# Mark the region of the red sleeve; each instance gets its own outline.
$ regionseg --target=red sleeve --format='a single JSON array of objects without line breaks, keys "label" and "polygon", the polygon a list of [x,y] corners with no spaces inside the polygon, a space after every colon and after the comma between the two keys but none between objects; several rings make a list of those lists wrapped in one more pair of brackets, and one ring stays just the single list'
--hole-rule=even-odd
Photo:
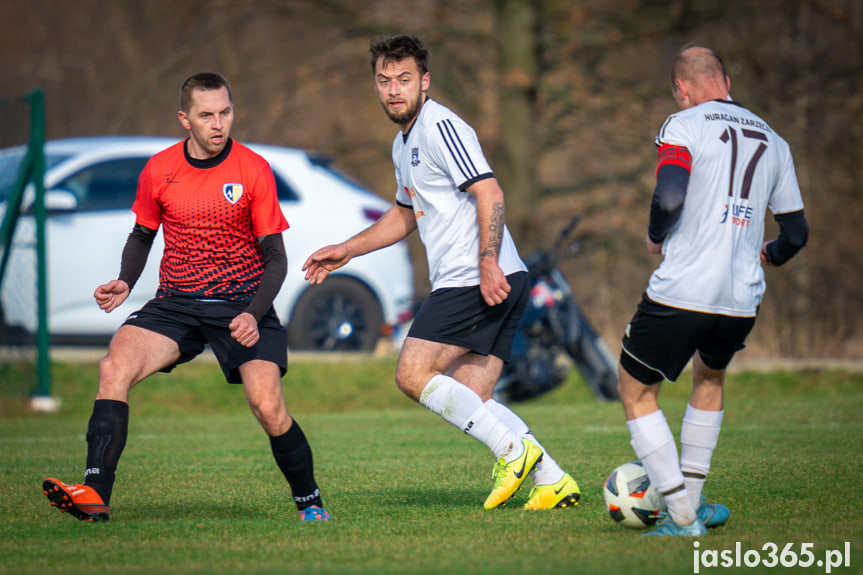
[{"label": "red sleeve", "polygon": [[161,208],[155,200],[154,193],[155,191],[151,174],[152,160],[146,164],[139,177],[136,198],[132,207],[133,212],[136,214],[136,223],[153,230],[157,230],[160,226],[162,213]]},{"label": "red sleeve", "polygon": [[272,170],[269,165],[264,161],[256,179],[254,191],[252,198],[252,232],[256,238],[280,233],[290,227],[279,205],[275,180]]},{"label": "red sleeve", "polygon": [[676,165],[682,167],[689,173],[691,173],[692,158],[690,153],[686,147],[668,144],[664,144],[658,147],[658,162],[656,170],[657,174],[663,165]]}]

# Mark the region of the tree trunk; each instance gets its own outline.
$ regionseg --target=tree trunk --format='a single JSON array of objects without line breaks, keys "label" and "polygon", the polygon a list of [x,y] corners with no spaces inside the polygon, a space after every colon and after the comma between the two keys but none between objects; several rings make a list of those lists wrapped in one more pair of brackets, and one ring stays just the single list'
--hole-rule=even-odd
[{"label": "tree trunk", "polygon": [[536,227],[532,225],[532,207],[535,203],[536,189],[535,105],[538,67],[536,30],[537,22],[537,9],[534,0],[499,0],[495,3],[497,23],[497,40],[501,73],[500,98],[501,135],[499,151],[494,166],[495,173],[504,191],[507,205],[507,223],[519,243],[530,242],[528,235]]}]

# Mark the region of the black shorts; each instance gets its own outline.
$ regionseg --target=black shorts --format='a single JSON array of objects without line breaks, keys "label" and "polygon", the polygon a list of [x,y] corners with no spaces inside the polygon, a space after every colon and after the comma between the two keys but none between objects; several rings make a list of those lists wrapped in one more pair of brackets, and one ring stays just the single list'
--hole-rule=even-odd
[{"label": "black shorts", "polygon": [[165,297],[151,299],[144,307],[130,315],[124,323],[149,330],[168,337],[177,343],[180,353],[178,361],[160,370],[168,373],[177,365],[191,360],[202,352],[206,344],[210,345],[228,382],[237,384],[242,383],[238,368],[246,362],[258,359],[272,362],[279,366],[282,376],[287,372],[287,334],[272,306],[258,324],[260,339],[253,347],[245,347],[231,337],[229,323],[248,306],[245,302],[209,301],[180,297]]},{"label": "black shorts", "polygon": [[481,355],[493,355],[509,362],[515,333],[528,300],[528,273],[518,272],[506,277],[512,289],[503,303],[491,307],[484,301],[479,286],[444,288],[433,291],[421,306],[408,333],[410,337],[463,347]]},{"label": "black shorts", "polygon": [[736,317],[706,313],[670,307],[654,302],[644,295],[622,339],[621,365],[631,375],[644,384],[654,384],[666,379],[674,382],[697,350],[707,367],[717,370],[725,369],[736,352],[743,349],[745,340],[755,323],[756,317]]}]

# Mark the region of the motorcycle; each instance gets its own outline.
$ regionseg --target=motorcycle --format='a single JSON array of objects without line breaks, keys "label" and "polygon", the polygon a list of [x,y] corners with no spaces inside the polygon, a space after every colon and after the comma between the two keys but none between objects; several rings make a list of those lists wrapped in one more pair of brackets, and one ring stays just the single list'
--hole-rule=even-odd
[{"label": "motorcycle", "polygon": [[561,231],[551,249],[538,249],[524,259],[529,271],[530,297],[516,334],[510,362],[505,365],[494,391],[494,398],[505,403],[523,401],[554,390],[567,379],[572,363],[576,366],[585,382],[598,400],[619,400],[618,389],[617,362],[606,343],[591,325],[581,309],[566,278],[557,265],[564,258],[574,257],[583,250],[582,237],[570,238],[581,218],[576,216]]}]

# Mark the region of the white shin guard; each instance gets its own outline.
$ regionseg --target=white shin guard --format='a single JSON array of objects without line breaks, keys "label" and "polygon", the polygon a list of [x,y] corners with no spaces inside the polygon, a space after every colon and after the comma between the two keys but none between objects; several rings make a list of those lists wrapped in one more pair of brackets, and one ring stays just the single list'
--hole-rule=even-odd
[{"label": "white shin guard", "polygon": [[[497,417],[485,406],[481,398],[472,390],[451,377],[440,374],[431,378],[421,393],[420,400],[421,404],[470,436],[484,443],[492,452],[496,458],[505,457],[513,453],[515,445],[520,443],[518,437]],[[517,455],[521,449],[515,449]]]},{"label": "white shin guard", "polygon": [[710,468],[711,459],[717,444],[723,415],[723,411],[706,411],[697,409],[688,404],[681,428],[681,466],[691,503],[696,510],[700,504],[703,485]]},{"label": "white shin guard", "polygon": [[657,411],[627,422],[631,435],[631,443],[637,456],[641,461],[653,486],[664,495],[668,507],[668,511],[674,521],[681,525],[690,525],[695,519],[695,511],[692,507],[678,460],[677,448],[671,431],[662,411]]},{"label": "white shin guard", "polygon": [[549,454],[532,433],[527,424],[513,411],[508,407],[491,398],[485,402],[486,407],[515,433],[519,438],[526,438],[538,445],[543,452],[543,458],[531,472],[531,476],[537,485],[551,485],[561,480],[566,473]]}]

